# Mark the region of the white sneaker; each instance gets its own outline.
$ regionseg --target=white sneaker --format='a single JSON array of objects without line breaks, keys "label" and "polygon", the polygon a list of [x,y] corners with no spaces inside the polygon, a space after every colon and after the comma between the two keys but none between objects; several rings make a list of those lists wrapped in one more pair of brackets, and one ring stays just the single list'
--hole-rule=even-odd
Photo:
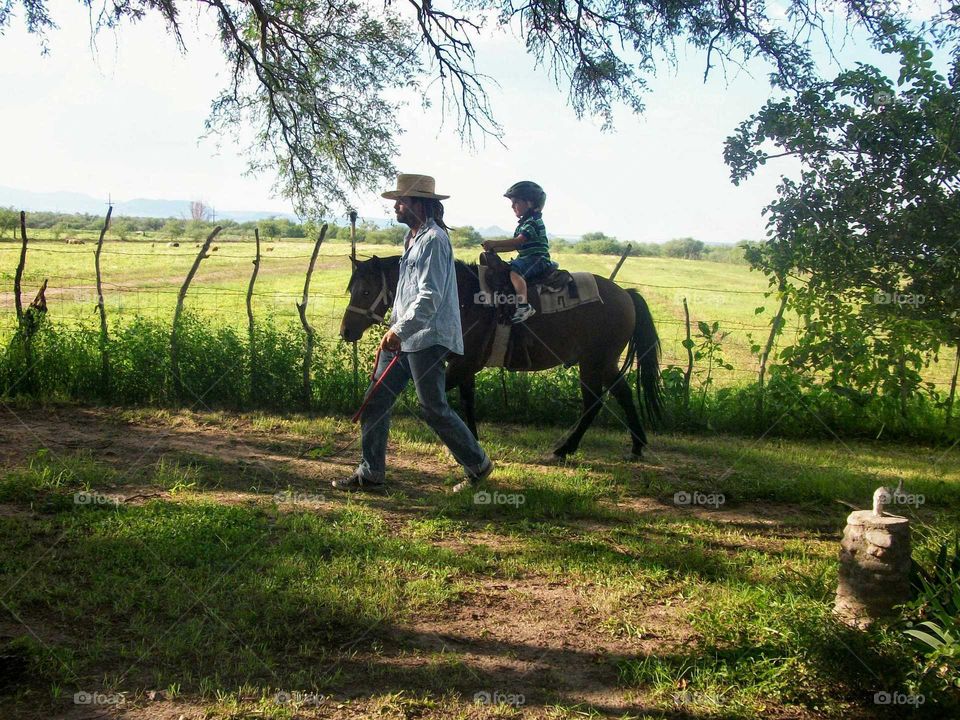
[{"label": "white sneaker", "polygon": [[516,324],[524,322],[534,315],[536,311],[529,303],[521,305],[519,304],[514,314],[511,318],[512,323]]}]

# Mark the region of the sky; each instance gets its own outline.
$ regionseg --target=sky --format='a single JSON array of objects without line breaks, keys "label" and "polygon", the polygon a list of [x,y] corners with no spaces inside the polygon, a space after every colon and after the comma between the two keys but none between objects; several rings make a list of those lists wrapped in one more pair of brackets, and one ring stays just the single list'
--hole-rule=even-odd
[{"label": "sky", "polygon": [[[450,224],[512,228],[516,221],[502,192],[522,178],[538,181],[549,194],[544,216],[549,233],[574,236],[597,230],[624,240],[655,242],[688,236],[712,243],[765,237],[762,208],[773,200],[780,173],[793,171],[788,161],[772,163],[737,188],[722,160],[723,140],[770,97],[766,65],[754,63],[745,71],[714,69],[707,83],[703,83],[704,55],[690,48],[678,47],[678,67],[664,66],[652,81],[642,116],[618,108],[613,132],[601,132],[599,120],[578,120],[565,98],[511,34],[485,37],[477,43],[479,69],[499,81],[489,88],[496,117],[505,130],[503,145],[490,141],[473,150],[462,145],[452,119],[443,124],[438,104],[424,112],[416,96],[400,113],[398,171],[434,175],[439,193],[448,194],[446,217]],[[182,55],[159,21],[151,18],[116,32],[104,31],[91,44],[89,16],[79,3],[55,3],[54,18],[61,28],[48,34],[49,53],[42,56],[40,42],[16,19],[0,40],[0,78],[7,100],[1,119],[5,144],[0,173],[0,185],[41,192],[73,191],[107,199],[201,199],[222,210],[291,211],[290,203],[271,194],[274,176],[246,177],[241,138],[202,138],[209,106],[228,74],[207,20],[183,13],[187,53]],[[355,198],[360,217],[392,217],[391,203],[372,193]],[[871,48],[848,40],[840,58],[878,60]]]}]

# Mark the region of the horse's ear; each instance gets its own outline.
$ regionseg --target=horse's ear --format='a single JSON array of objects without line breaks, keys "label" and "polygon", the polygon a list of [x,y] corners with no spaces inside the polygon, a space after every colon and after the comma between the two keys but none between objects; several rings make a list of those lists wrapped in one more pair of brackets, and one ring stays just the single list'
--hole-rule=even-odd
[{"label": "horse's ear", "polygon": [[373,255],[370,260],[371,260],[371,262],[375,268],[379,268],[380,266],[380,259],[377,255]]}]

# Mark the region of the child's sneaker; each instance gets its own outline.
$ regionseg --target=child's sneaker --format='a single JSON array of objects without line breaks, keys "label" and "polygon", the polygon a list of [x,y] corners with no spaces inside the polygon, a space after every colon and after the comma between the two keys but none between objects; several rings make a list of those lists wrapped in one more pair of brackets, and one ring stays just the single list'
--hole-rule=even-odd
[{"label": "child's sneaker", "polygon": [[515,324],[522,323],[524,322],[534,315],[536,310],[528,303],[527,303],[518,306],[510,321]]}]

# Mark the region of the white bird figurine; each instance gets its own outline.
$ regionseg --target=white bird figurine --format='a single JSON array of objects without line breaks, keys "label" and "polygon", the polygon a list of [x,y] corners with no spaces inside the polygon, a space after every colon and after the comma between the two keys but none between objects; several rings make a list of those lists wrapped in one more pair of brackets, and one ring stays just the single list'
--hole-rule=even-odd
[{"label": "white bird figurine", "polygon": [[874,493],[873,498],[873,511],[874,515],[881,517],[885,516],[884,507],[890,504],[902,494],[903,481],[902,477],[898,482],[897,488],[892,491],[887,487],[880,486]]}]

